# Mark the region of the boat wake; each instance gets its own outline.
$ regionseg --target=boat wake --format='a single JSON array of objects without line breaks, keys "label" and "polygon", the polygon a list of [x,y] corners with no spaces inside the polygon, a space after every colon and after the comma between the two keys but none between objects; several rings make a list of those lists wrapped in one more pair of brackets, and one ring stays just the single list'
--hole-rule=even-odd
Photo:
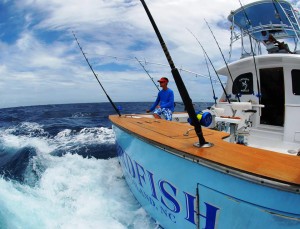
[{"label": "boat wake", "polygon": [[128,189],[118,163],[115,152],[115,138],[111,129],[103,127],[84,128],[80,130],[65,129],[52,136],[40,124],[29,122],[24,122],[15,126],[0,129],[0,170],[1,174],[0,181],[0,228],[106,228],[153,228],[158,227],[155,223],[144,211]]}]

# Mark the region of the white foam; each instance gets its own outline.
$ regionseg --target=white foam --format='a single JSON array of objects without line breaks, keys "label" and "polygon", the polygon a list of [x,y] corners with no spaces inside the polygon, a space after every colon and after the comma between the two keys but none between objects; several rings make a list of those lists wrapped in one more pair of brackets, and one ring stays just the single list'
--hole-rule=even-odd
[{"label": "white foam", "polygon": [[38,156],[33,159],[38,164],[42,163],[47,166],[38,184],[34,187],[30,187],[0,179],[0,203],[1,213],[6,220],[4,225],[10,228],[24,228],[24,227],[33,229],[38,228],[111,228],[115,229],[122,228],[153,228],[157,227],[135,200],[123,178],[118,162],[116,158],[107,160],[85,159],[78,155],[72,155],[68,154],[62,157],[56,157],[49,155],[42,155]]},{"label": "white foam", "polygon": [[54,139],[59,143],[60,142],[66,143],[71,144],[69,143],[84,144],[90,144],[94,143],[99,144],[103,143],[110,144],[114,144],[115,142],[115,136],[112,130],[113,129],[103,128],[105,127],[102,127],[98,128],[85,128],[83,129],[79,132],[72,131],[67,129],[57,134]]},{"label": "white foam", "polygon": [[[3,147],[9,149],[11,148],[16,149],[20,149],[26,147],[31,147],[35,148],[38,154],[48,154],[59,148],[62,149],[62,148],[67,152],[69,147],[86,144],[115,144],[115,136],[112,129],[102,127],[96,128],[85,128],[78,132],[67,129],[60,132],[53,138],[49,138],[40,125],[26,123],[21,125],[25,129],[26,135],[15,135],[17,127],[12,128],[1,131],[0,129],[0,141]],[[40,136],[35,137],[30,133],[36,132],[44,133]]]},{"label": "white foam", "polygon": [[[113,229],[138,228],[153,228],[158,227],[140,206],[131,193],[122,175],[117,158],[107,160],[94,158],[86,159],[79,155],[67,154],[61,157],[53,156],[49,154],[58,148],[68,152],[68,146],[79,146],[83,144],[103,143],[114,144],[115,140],[113,130],[106,128],[85,128],[78,132],[70,130],[61,131],[53,138],[47,136],[33,137],[28,134],[14,136],[16,130],[12,129],[4,131],[0,129],[0,139],[1,147],[19,149],[27,146],[34,147],[38,153],[30,160],[29,165],[24,173],[26,185],[0,178],[0,228],[28,228],[32,229],[49,228],[71,229],[76,228],[109,228]],[[28,132],[39,129],[43,131],[42,126],[26,124],[25,131],[28,127]]]},{"label": "white foam", "polygon": [[20,149],[26,147],[32,147],[36,148],[38,152],[44,153],[48,153],[53,151],[55,148],[55,146],[51,146],[49,143],[49,139],[48,139],[44,137],[38,137],[22,136],[18,136],[11,134],[3,134],[1,135],[0,136],[1,144],[6,148]]}]

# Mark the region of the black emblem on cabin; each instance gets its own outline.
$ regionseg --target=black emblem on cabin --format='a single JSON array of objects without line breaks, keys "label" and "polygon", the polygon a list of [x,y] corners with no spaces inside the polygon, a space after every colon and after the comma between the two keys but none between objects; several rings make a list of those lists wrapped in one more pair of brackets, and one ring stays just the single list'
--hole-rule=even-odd
[{"label": "black emblem on cabin", "polygon": [[253,78],[252,73],[246,73],[241,75],[240,75],[234,80],[232,89],[232,93],[235,94],[253,94]]}]

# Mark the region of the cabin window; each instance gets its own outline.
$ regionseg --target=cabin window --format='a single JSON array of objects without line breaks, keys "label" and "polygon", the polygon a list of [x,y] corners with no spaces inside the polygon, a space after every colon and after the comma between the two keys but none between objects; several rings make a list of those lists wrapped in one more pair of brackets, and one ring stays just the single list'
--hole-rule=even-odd
[{"label": "cabin window", "polygon": [[246,73],[241,75],[240,75],[234,80],[232,89],[232,93],[235,94],[253,94],[253,77],[252,73]]},{"label": "cabin window", "polygon": [[296,69],[292,70],[292,86],[293,94],[296,95],[300,95],[300,70],[294,70]]}]

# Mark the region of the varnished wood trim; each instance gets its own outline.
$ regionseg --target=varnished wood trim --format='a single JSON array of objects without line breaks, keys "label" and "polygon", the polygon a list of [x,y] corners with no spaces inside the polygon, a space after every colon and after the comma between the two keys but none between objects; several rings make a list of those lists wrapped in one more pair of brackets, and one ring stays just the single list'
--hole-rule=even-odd
[{"label": "varnished wood trim", "polygon": [[[141,119],[125,118],[114,116],[110,116],[110,120],[117,126],[128,133],[146,142],[162,149],[170,153],[228,174],[240,177],[258,183],[299,193],[300,183],[300,161],[299,157],[292,156],[269,151],[230,143],[221,140],[228,134],[220,132],[206,129],[203,130],[206,139],[216,145],[212,148],[200,149],[192,146],[197,139],[193,132],[189,138],[180,137],[180,133],[191,127],[184,124],[177,123],[173,123],[163,120],[155,123],[152,119]],[[173,133],[168,136],[165,129]]]}]

